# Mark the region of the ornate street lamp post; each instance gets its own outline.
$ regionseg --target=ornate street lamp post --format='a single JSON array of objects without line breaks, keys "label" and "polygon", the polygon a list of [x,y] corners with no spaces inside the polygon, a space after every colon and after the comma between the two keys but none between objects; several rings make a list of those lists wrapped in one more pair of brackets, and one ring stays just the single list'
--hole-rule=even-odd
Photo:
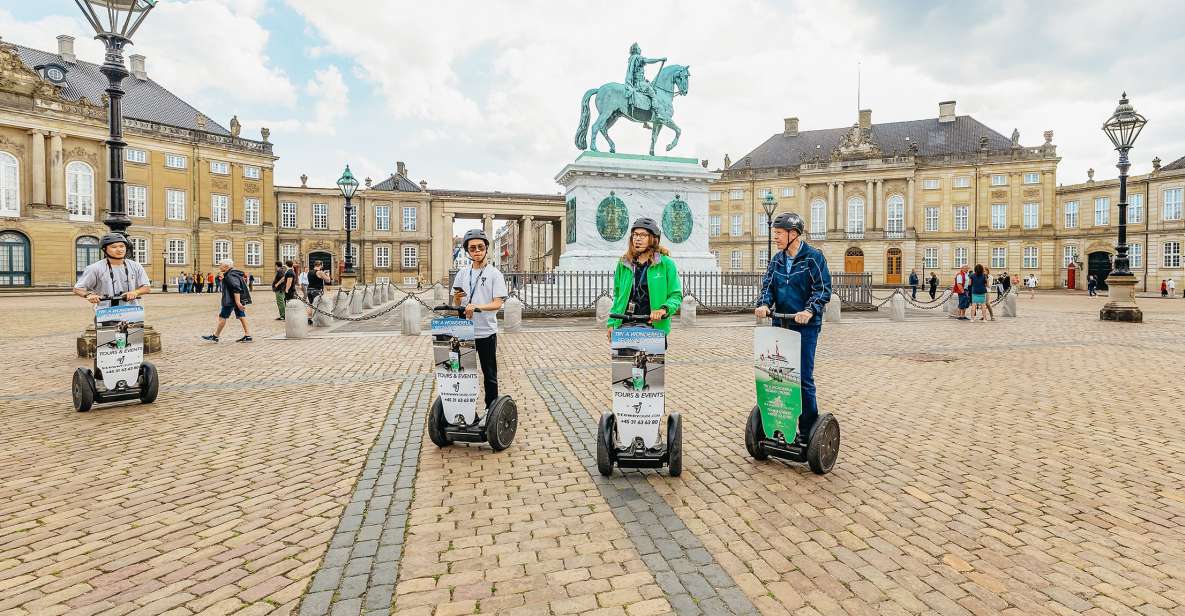
[{"label": "ornate street lamp post", "polygon": [[1129,268],[1127,237],[1127,177],[1130,166],[1129,153],[1147,120],[1135,111],[1124,92],[1114,113],[1104,124],[1102,128],[1114,145],[1119,154],[1118,168],[1120,181],[1118,242],[1113,270],[1107,277],[1110,301],[1101,309],[1100,316],[1102,320],[1133,322],[1142,322],[1142,311],[1136,306],[1134,292],[1136,280]]},{"label": "ornate street lamp post", "polygon": [[[167,272],[168,260],[168,256],[167,239],[166,241],[166,245],[162,250],[162,276],[161,291],[166,294],[168,290]],[[149,255],[145,255],[146,260]]]},{"label": "ornate street lamp post", "polygon": [[133,35],[156,4],[158,0],[74,0],[106,48],[105,59],[99,71],[107,77],[109,139],[107,139],[109,184],[108,213],[104,222],[112,232],[126,235],[126,229],[132,224],[125,209],[124,151],[126,144],[122,137],[122,99],[124,92],[120,84],[129,74],[123,60],[123,48],[130,43]]},{"label": "ornate street lamp post", "polygon": [[773,214],[777,207],[777,203],[774,198],[772,192],[766,192],[762,202],[762,206],[767,218],[767,266],[772,257],[772,234]]},{"label": "ornate street lamp post", "polygon": [[345,259],[345,266],[344,273],[353,274],[353,258],[351,244],[351,223],[353,219],[353,208],[351,200],[360,184],[353,175],[347,163],[347,165],[343,173],[337,184],[345,200],[345,220],[346,236]]}]

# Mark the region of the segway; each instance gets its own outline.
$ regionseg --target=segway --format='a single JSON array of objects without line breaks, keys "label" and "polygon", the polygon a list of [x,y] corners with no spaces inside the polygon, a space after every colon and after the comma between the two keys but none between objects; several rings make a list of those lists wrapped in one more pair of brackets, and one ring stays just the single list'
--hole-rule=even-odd
[{"label": "segway", "polygon": [[[837,459],[840,445],[840,428],[838,422],[831,413],[820,414],[804,443],[797,438],[798,422],[802,409],[800,378],[800,334],[793,330],[771,326],[755,327],[754,340],[755,378],[757,403],[750,412],[745,429],[745,441],[748,452],[755,460],[766,460],[769,456],[798,463],[806,463],[814,473],[822,475],[831,471]],[[793,319],[793,314],[772,313],[773,317],[780,319]]]},{"label": "segway", "polygon": [[612,409],[600,417],[597,438],[597,467],[602,475],[611,477],[614,465],[620,468],[659,468],[666,466],[670,476],[677,477],[682,471],[681,415],[674,411],[666,417],[666,438],[664,444],[659,438],[665,403],[665,366],[666,334],[650,325],[646,316],[611,314],[610,318],[621,320],[623,326],[613,330],[611,337],[612,381]]},{"label": "segway", "polygon": [[94,309],[96,343],[93,369],[81,367],[74,372],[72,386],[72,399],[77,412],[87,412],[96,402],[105,403],[137,399],[144,404],[150,404],[156,399],[159,388],[158,374],[154,365],[143,360],[144,351],[143,308],[137,305],[119,305],[120,297],[102,296],[100,301],[112,301],[112,306]]},{"label": "segway", "polygon": [[459,316],[434,317],[431,322],[434,366],[438,395],[432,404],[427,420],[427,430],[431,441],[438,447],[446,447],[456,442],[480,443],[486,441],[495,452],[511,446],[517,429],[517,406],[509,395],[501,395],[489,406],[484,415],[478,415],[477,403],[480,392],[477,355],[475,345],[474,322],[470,319],[464,319],[464,306],[440,305],[432,310],[439,313],[456,312]]}]

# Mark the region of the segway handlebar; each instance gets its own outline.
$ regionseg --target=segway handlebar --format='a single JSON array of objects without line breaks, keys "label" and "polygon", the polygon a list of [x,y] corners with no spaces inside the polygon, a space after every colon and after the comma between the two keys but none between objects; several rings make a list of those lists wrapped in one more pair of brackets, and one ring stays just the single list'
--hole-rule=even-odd
[{"label": "segway handlebar", "polygon": [[[459,315],[463,316],[466,306],[442,304],[433,308],[433,311],[440,312],[455,312]],[[475,307],[473,312],[481,312],[480,308]]]},{"label": "segway handlebar", "polygon": [[649,315],[632,315],[611,313],[608,318],[620,320],[624,324],[632,323],[645,324],[651,323]]},{"label": "segway handlebar", "polygon": [[769,316],[773,318],[786,319],[793,319],[796,315],[793,313],[780,313],[771,311]]}]

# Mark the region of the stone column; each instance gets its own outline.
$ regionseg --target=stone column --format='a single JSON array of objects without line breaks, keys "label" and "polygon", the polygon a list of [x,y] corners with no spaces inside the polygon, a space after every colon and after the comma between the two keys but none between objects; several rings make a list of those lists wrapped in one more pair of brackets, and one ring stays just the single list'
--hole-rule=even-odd
[{"label": "stone column", "polygon": [[876,191],[878,207],[877,210],[877,228],[882,230],[886,228],[887,220],[887,205],[885,201],[884,180],[879,178],[876,182]]},{"label": "stone column", "polygon": [[520,255],[519,260],[520,271],[528,272],[531,271],[531,260],[533,249],[532,245],[533,241],[533,216],[522,216],[519,222],[520,227],[519,250]]},{"label": "stone column", "polygon": [[45,133],[38,130],[30,130],[30,134],[32,138],[32,158],[31,162],[32,178],[32,204],[46,204],[46,178]]},{"label": "stone column", "polygon": [[434,219],[432,232],[431,267],[433,283],[444,280],[452,266],[452,245],[454,214],[447,212],[440,212],[439,217]]},{"label": "stone column", "polygon": [[[50,146],[50,204],[64,207],[66,199],[65,191],[64,158],[62,136],[60,132],[51,133]],[[96,181],[96,191],[99,185]]]},{"label": "stone column", "polygon": [[563,243],[565,238],[563,234],[563,226],[562,219],[550,223],[551,228],[552,246],[552,254],[551,263],[553,270],[559,266]]},{"label": "stone column", "polygon": [[836,225],[836,230],[842,233],[846,230],[846,205],[844,193],[844,181],[837,182]]},{"label": "stone column", "polygon": [[914,209],[914,180],[911,176],[907,182],[907,187],[905,197],[905,203],[907,226],[911,225],[916,229],[924,228],[924,225],[921,226],[917,225],[916,216]]},{"label": "stone column", "polygon": [[834,182],[828,182],[827,204],[826,209],[827,222],[826,229],[833,232],[835,228],[835,186]]},{"label": "stone column", "polygon": [[[810,213],[810,205],[808,197],[808,185],[805,183],[799,183],[799,196],[800,212],[804,219],[809,219]],[[809,229],[809,222],[808,224],[808,231]]]},{"label": "stone column", "polygon": [[489,239],[491,248],[492,250],[494,234],[494,214],[485,214],[482,216],[483,224],[483,231]]}]

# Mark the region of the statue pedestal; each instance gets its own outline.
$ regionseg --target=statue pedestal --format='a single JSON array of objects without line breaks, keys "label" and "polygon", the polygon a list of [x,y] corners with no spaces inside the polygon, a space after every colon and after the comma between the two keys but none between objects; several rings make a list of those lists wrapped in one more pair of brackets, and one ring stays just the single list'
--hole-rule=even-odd
[{"label": "statue pedestal", "polygon": [[[96,331],[93,322],[80,335],[76,340],[76,350],[78,357],[83,358],[94,357],[95,353],[96,339]],[[144,354],[146,355],[161,352],[161,341],[159,332],[149,325],[144,324]]]},{"label": "statue pedestal", "polygon": [[586,151],[564,167],[555,180],[566,188],[566,236],[558,271],[613,271],[626,249],[629,239],[629,226],[633,220],[643,216],[653,218],[663,230],[661,243],[669,250],[680,271],[719,271],[717,259],[710,254],[708,246],[708,184],[719,179],[720,174],[708,171],[694,158],[639,155]]},{"label": "statue pedestal", "polygon": [[1113,274],[1107,277],[1108,295],[1110,299],[1100,311],[1100,320],[1138,323],[1142,323],[1142,312],[1138,307],[1135,301],[1134,288],[1137,281],[1133,275],[1119,275]]}]

